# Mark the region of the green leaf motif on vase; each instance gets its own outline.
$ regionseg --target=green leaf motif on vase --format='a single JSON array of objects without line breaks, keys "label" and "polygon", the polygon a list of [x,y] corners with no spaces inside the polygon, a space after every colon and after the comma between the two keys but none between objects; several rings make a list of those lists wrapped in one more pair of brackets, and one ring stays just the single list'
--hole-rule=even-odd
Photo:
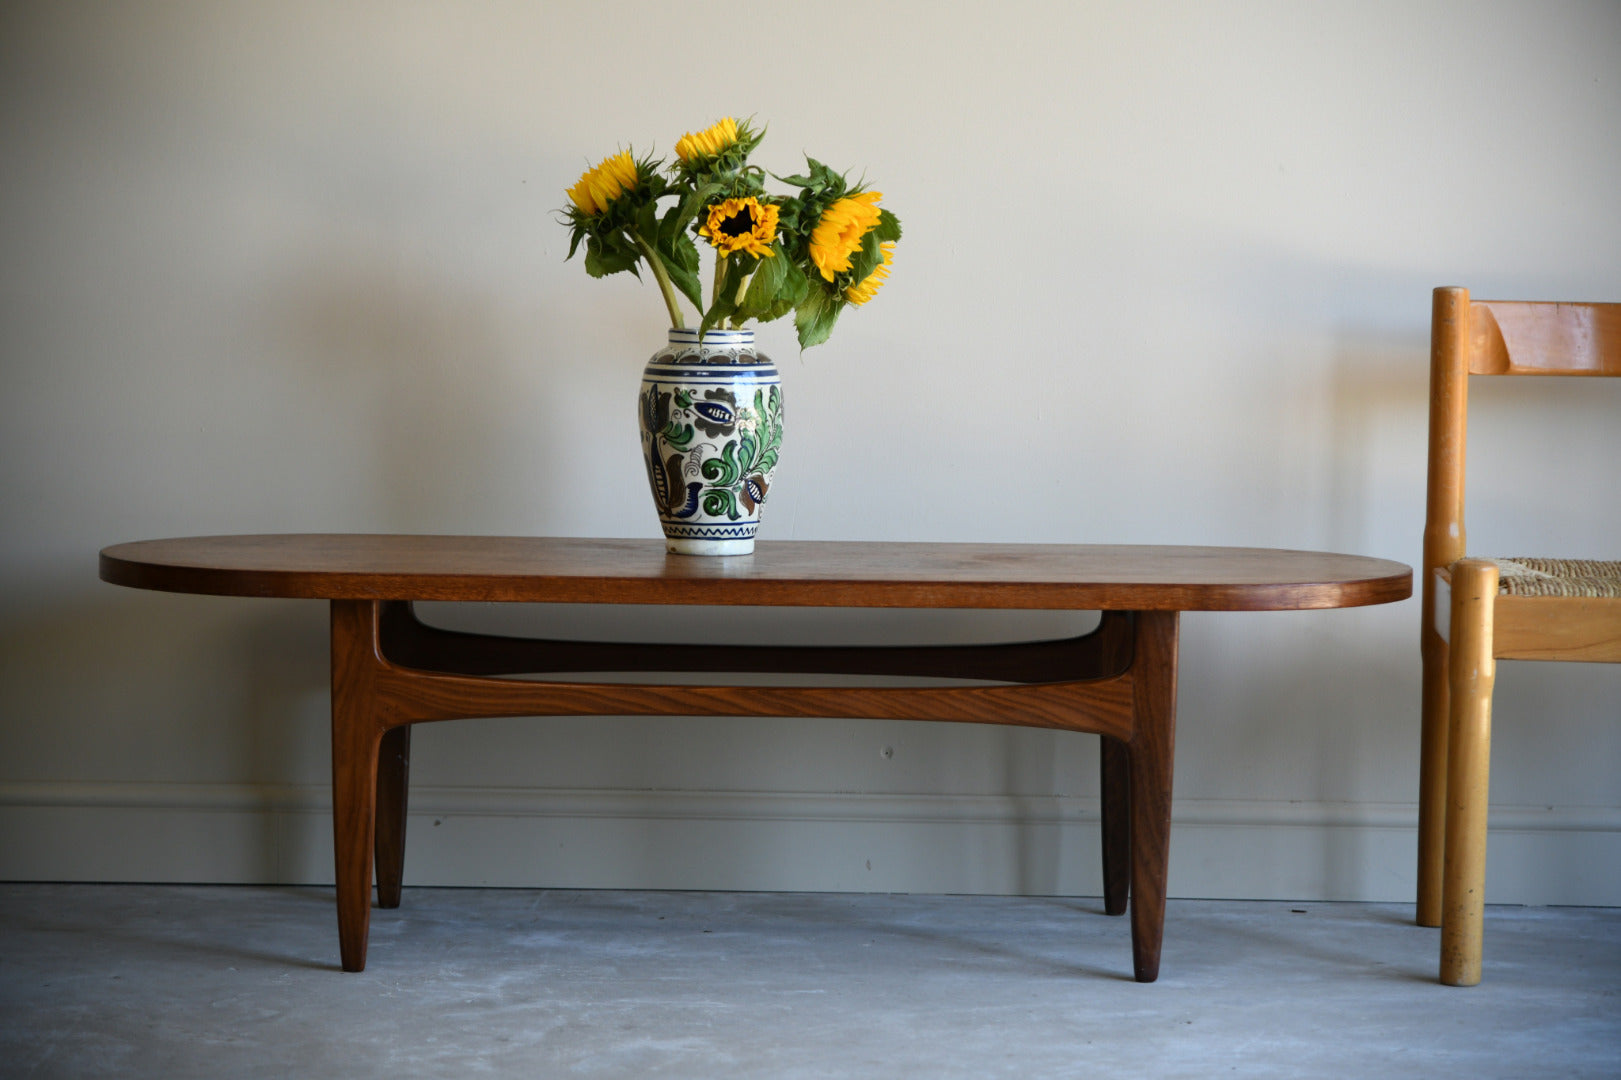
[{"label": "green leaf motif on vase", "polygon": [[702,507],[705,514],[711,517],[726,517],[730,520],[737,520],[741,515],[737,503],[737,496],[731,489],[713,487],[705,490],[702,496]]},{"label": "green leaf motif on vase", "polygon": [[704,520],[739,522],[746,517],[757,517],[771,484],[771,476],[777,464],[783,435],[783,394],[775,383],[764,386],[745,376],[736,382],[704,385],[683,381],[645,384],[641,397],[641,426],[654,498],[665,520],[684,522],[688,528],[703,528]]}]

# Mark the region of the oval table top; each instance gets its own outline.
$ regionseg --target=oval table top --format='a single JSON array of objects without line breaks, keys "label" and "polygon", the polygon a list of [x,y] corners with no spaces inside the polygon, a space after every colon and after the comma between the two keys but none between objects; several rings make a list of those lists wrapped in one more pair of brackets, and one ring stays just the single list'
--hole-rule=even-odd
[{"label": "oval table top", "polygon": [[163,539],[112,545],[100,554],[100,577],[114,584],[163,591],[242,596],[341,599],[720,605],[1107,610],[1286,610],[1349,607],[1398,601],[1412,595],[1412,569],[1395,561],[1332,553],[1231,547],[803,541],[761,541],[752,555],[709,557],[667,554],[662,539],[617,539],[337,534],[279,534]]}]

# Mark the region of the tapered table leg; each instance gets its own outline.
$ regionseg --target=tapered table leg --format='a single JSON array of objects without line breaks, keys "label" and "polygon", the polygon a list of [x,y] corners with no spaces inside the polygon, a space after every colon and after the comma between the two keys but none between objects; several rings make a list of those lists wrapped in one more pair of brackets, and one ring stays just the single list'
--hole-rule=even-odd
[{"label": "tapered table leg", "polygon": [[1434,927],[1441,924],[1445,834],[1449,715],[1449,646],[1427,619],[1423,629],[1421,682],[1421,739],[1416,908],[1416,925]]},{"label": "tapered table leg", "polygon": [[376,794],[375,855],[378,906],[385,909],[398,907],[401,900],[407,809],[410,726],[400,726],[389,730],[382,736],[378,758]]},{"label": "tapered table leg", "polygon": [[1130,908],[1135,979],[1140,982],[1154,982],[1158,977],[1163,931],[1168,866],[1173,771],[1179,614],[1175,612],[1138,612],[1133,662],[1135,731],[1128,747],[1130,818]]},{"label": "tapered table leg", "polygon": [[333,814],[337,905],[342,968],[357,973],[365,967],[369,922],[379,744],[383,733],[372,694],[376,660],[376,604],[368,601],[333,601],[331,605]]},{"label": "tapered table leg", "polygon": [[1129,755],[1126,744],[1116,739],[1105,736],[1100,738],[1100,778],[1103,888],[1106,914],[1117,916],[1126,913],[1129,890],[1130,844]]}]

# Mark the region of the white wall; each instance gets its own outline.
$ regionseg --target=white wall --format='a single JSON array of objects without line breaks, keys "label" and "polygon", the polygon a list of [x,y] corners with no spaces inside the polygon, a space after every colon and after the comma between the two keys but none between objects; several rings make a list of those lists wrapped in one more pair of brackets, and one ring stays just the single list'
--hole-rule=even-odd
[{"label": "white wall", "polygon": [[[908,229],[888,286],[801,360],[786,326],[762,331],[787,373],[789,441],[763,534],[781,538],[1206,543],[1335,549],[1418,562],[1430,288],[1463,283],[1482,296],[1621,299],[1621,5],[1593,4],[1103,5],[1019,2],[796,6],[595,2],[591,4],[7,4],[0,16],[0,878],[328,880],[325,614],[321,604],[139,594],[96,581],[99,547],[141,537],[248,531],[391,531],[657,536],[636,446],[632,401],[642,360],[663,339],[662,309],[652,288],[586,278],[553,215],[581,168],[626,143],[656,149],[728,112],[770,121],[761,162],[787,172],[801,150],[869,175]],[[418,730],[407,881],[687,887],[1097,892],[1095,739],[1043,732],[838,721],[557,719],[467,722]],[[1344,612],[1186,617],[1171,889],[1178,895],[1409,898],[1412,890],[1418,717],[1417,602]],[[1621,672],[1570,665],[1504,665],[1498,689],[1491,896],[1504,900],[1621,904]],[[1621,385],[1518,381],[1476,388],[1470,527],[1477,551],[1620,556]],[[835,612],[700,622],[715,637],[831,640],[850,630],[951,639],[1055,632],[1075,620],[902,614],[877,627]],[[535,627],[613,633],[624,612],[533,611]]]}]

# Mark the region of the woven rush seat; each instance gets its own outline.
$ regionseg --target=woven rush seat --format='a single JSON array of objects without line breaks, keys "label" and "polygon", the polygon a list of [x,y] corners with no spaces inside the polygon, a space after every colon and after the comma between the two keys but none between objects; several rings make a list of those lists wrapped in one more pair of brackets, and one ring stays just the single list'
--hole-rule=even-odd
[{"label": "woven rush seat", "polygon": [[1609,561],[1522,557],[1509,559],[1491,559],[1499,568],[1499,595],[1535,597],[1580,597],[1621,598],[1621,561]]}]

